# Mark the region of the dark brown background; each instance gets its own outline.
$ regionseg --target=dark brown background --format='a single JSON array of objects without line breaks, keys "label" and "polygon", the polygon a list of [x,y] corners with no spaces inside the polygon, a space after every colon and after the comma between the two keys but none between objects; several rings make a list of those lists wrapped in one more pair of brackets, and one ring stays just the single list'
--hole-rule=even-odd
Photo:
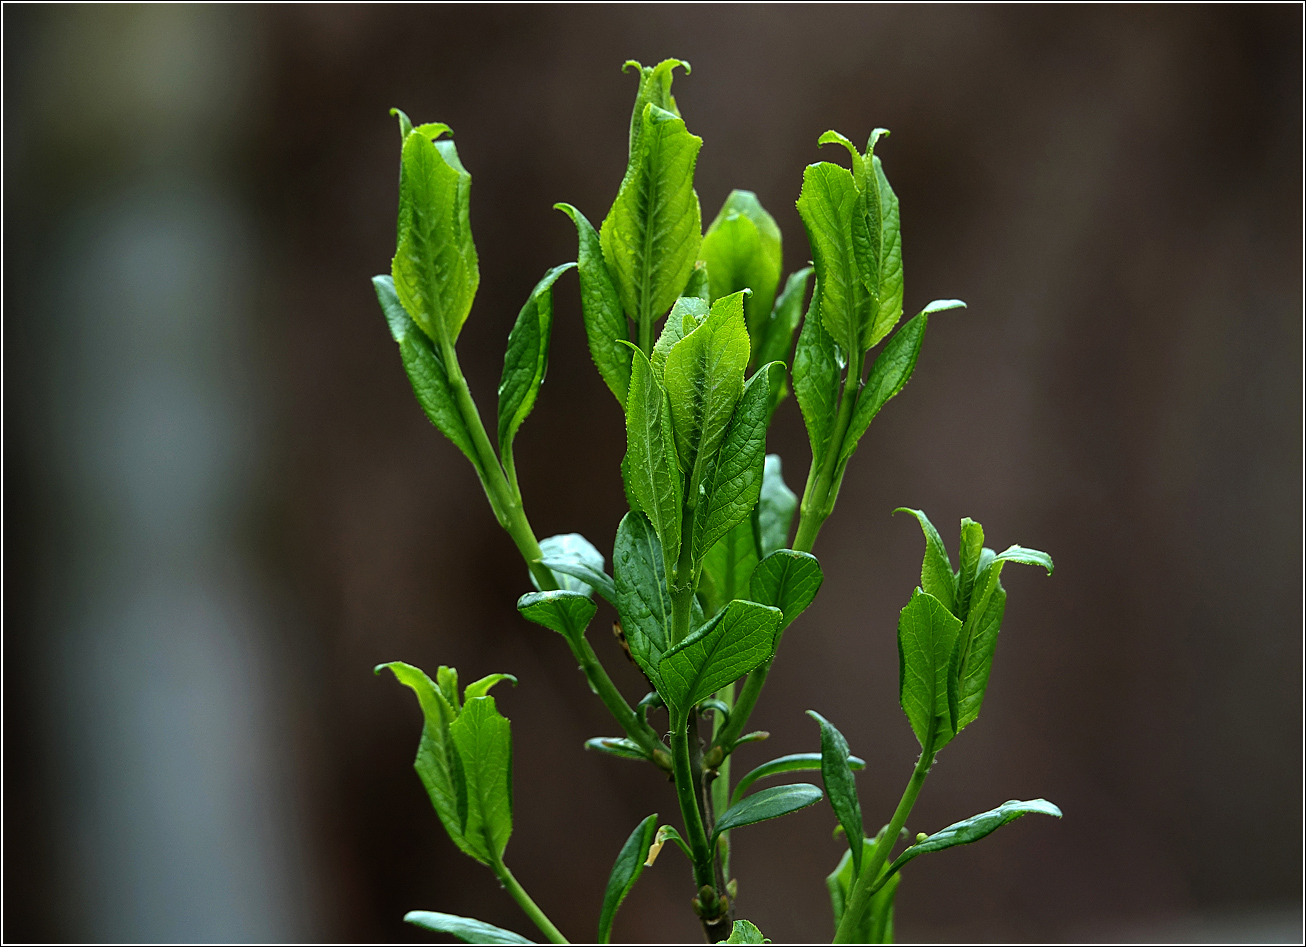
[{"label": "dark brown background", "polygon": [[[690,129],[705,138],[695,180],[708,221],[733,186],[755,190],[784,230],[786,272],[809,258],[795,203],[805,163],[843,158],[814,145],[827,127],[860,141],[878,124],[893,130],[878,149],[901,200],[909,312],[937,297],[964,297],[970,309],[934,318],[913,382],[871,427],[816,548],[827,576],[820,598],[789,635],[755,721],[773,737],[738,754],[743,766],[818,745],[807,707],[829,716],[870,764],[858,780],[868,827],[887,821],[916,754],[896,697],[895,615],[916,583],[923,540],[896,505],[924,507],[953,547],[960,516],[981,520],[994,547],[1017,542],[1050,551],[1058,570],[1008,569],[1008,612],[983,717],[944,753],[909,824],[928,831],[1010,798],[1049,797],[1065,820],[1025,819],[978,845],[914,862],[898,896],[900,940],[1111,939],[1298,910],[1301,887],[1301,12],[1299,7],[282,7],[268,8],[6,8],[5,335],[5,932],[6,938],[428,940],[399,920],[412,907],[467,914],[533,933],[490,876],[448,844],[410,767],[420,723],[411,694],[369,672],[381,660],[455,664],[467,680],[502,669],[522,680],[498,699],[515,726],[516,827],[507,860],[532,895],[571,937],[590,938],[609,866],[628,831],[650,811],[677,820],[671,788],[643,767],[583,752],[583,738],[615,732],[556,637],[516,616],[526,574],[464,461],[416,408],[367,281],[392,254],[398,136],[387,107],[451,124],[475,183],[472,216],[483,282],[458,349],[483,412],[492,410],[505,333],[535,279],[575,253],[574,230],[550,205],[565,199],[599,222],[621,178],[633,81],[620,62],[683,56],[695,67],[674,88]],[[246,917],[236,895],[208,927],[173,912],[161,875],[203,900],[207,844],[172,862],[166,848],[105,848],[75,825],[148,824],[161,803],[129,792],[83,824],[68,809],[137,758],[113,751],[91,766],[100,713],[120,693],[60,617],[92,575],[131,554],[84,552],[94,540],[57,443],[78,443],[81,404],[133,379],[132,349],[90,297],[88,319],[118,343],[119,370],[99,389],[54,381],[70,349],[104,356],[51,300],[77,270],[86,205],[122,207],[179,176],[219,194],[240,221],[231,253],[240,297],[215,317],[225,354],[208,376],[237,386],[238,424],[258,445],[232,475],[222,559],[257,590],[256,669],[231,673],[277,709],[248,728],[276,763],[274,830],[252,836],[281,851],[270,907]],[[574,277],[561,280],[549,380],[516,445],[520,476],[537,534],[580,531],[607,553],[621,513],[621,416],[586,354]],[[777,941],[827,938],[832,931],[823,879],[841,854],[828,807],[736,833],[739,910]],[[616,924],[619,939],[695,940],[688,869],[671,851],[639,883]],[[781,408],[769,443],[799,491],[809,456],[793,401]],[[131,85],[143,62],[216,63],[171,100]],[[595,645],[631,698],[643,691],[605,634],[603,606]],[[109,690],[63,730],[58,713],[93,681]],[[124,873],[143,877],[118,915],[101,913]],[[228,838],[222,807],[198,801],[194,817]],[[188,774],[169,792],[209,800]]]}]

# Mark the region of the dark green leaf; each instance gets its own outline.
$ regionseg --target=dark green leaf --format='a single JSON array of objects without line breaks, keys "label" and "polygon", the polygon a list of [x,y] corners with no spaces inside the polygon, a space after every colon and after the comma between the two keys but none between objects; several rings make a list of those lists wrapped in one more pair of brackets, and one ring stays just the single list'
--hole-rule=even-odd
[{"label": "dark green leaf", "polygon": [[614,541],[613,555],[615,603],[632,656],[655,687],[658,683],[658,667],[667,648],[672,609],[661,547],[654,531],[643,513],[631,512],[622,519]]},{"label": "dark green leaf", "polygon": [[781,614],[779,610],[747,601],[734,600],[723,611],[665,653],[658,667],[662,685],[659,690],[669,707],[685,715],[693,705],[770,660],[774,652],[775,637]]},{"label": "dark green leaf", "polygon": [[770,939],[764,937],[760,931],[752,922],[742,919],[738,919],[733,922],[731,934],[725,941],[721,941],[717,943],[732,944],[764,944],[771,943]]},{"label": "dark green leaf", "polygon": [[956,588],[956,580],[946,548],[938,532],[923,511],[902,507],[892,512],[908,512],[916,518],[923,532],[926,542],[926,549],[921,568],[921,588],[944,604],[949,611],[954,613],[954,603]]},{"label": "dark green leaf", "polygon": [[[817,771],[821,770],[822,753],[797,753],[780,757],[758,766],[740,779],[732,795],[731,804],[737,803],[757,780],[790,772],[803,771]],[[848,763],[853,770],[861,770],[865,768],[865,761],[855,756],[848,756]]]},{"label": "dark green leaf", "polygon": [[479,281],[478,261],[470,230],[468,209],[471,179],[459,160],[452,141],[432,142],[427,136],[415,130],[404,139],[401,161],[400,192],[400,231],[391,269],[396,291],[402,306],[436,345],[453,345],[468,315]]},{"label": "dark green leaf", "polygon": [[747,288],[752,291],[744,305],[748,330],[756,353],[771,311],[782,268],[782,237],[774,218],[764,209],[754,192],[734,189],[727,198],[721,210],[703,237],[700,256],[707,264],[711,301],[716,300]]},{"label": "dark green leaf", "polygon": [[771,363],[758,370],[746,385],[731,417],[718,454],[705,466],[699,508],[694,527],[694,557],[697,561],[723,536],[741,522],[748,520],[759,500],[764,474],[768,377],[772,371],[782,371],[778,363]]},{"label": "dark green leaf", "polygon": [[618,909],[644,870],[647,857],[657,829],[657,814],[654,813],[643,820],[629,836],[618,855],[611,872],[604,897],[598,928],[598,943],[609,943],[613,924]]},{"label": "dark green leaf", "polygon": [[414,766],[440,819],[451,839],[464,854],[485,862],[479,846],[465,837],[460,809],[465,806],[465,786],[459,760],[449,729],[459,715],[457,704],[457,675],[453,669],[441,667],[437,676],[440,680],[440,687],[418,668],[402,662],[391,662],[376,666],[375,672],[389,669],[398,681],[416,692],[424,717],[424,725]]},{"label": "dark green leaf", "polygon": [[643,761],[650,761],[650,756],[635,742],[626,738],[608,738],[596,737],[586,741],[584,745],[585,749],[592,749],[624,759]]},{"label": "dark green leaf", "polygon": [[430,931],[451,935],[464,942],[476,944],[500,944],[521,945],[535,943],[518,934],[475,919],[435,912],[421,911],[410,911],[404,917],[405,921]]},{"label": "dark green leaf", "polygon": [[567,263],[551,268],[534,288],[510,332],[498,394],[498,442],[501,453],[508,451],[517,431],[532,409],[547,371],[553,312],[551,289],[558,277],[577,264]]},{"label": "dark green leaf", "polygon": [[586,593],[568,590],[553,591],[528,593],[518,600],[517,607],[524,617],[559,633],[569,640],[575,647],[579,647],[589,623],[598,607]]},{"label": "dark green leaf", "polygon": [[643,108],[641,133],[616,199],[599,232],[604,258],[626,313],[638,324],[653,321],[670,308],[692,273],[701,240],[701,214],[698,198],[693,189],[693,174],[702,140],[686,130],[684,121],[674,114],[650,102]]},{"label": "dark green leaf", "polygon": [[466,701],[462,712],[449,728],[453,743],[461,760],[466,786],[467,809],[463,832],[469,844],[476,848],[482,860],[490,864],[501,857],[512,831],[512,753],[509,721],[498,712],[493,696],[481,696]]},{"label": "dark green leaf", "polygon": [[392,336],[399,345],[403,364],[418,402],[430,421],[465,454],[479,474],[482,468],[471,438],[450,386],[441,356],[400,304],[391,275],[373,277],[372,282]]},{"label": "dark green leaf", "polygon": [[908,862],[919,855],[977,841],[1010,822],[1026,814],[1037,813],[1062,818],[1062,812],[1057,806],[1043,799],[1026,801],[1010,800],[996,808],[951,825],[904,850],[893,862],[889,870],[895,872]]},{"label": "dark green leaf", "polygon": [[714,544],[703,558],[699,589],[707,613],[715,614],[733,599],[749,598],[749,580],[758,561],[752,518],[745,518]]},{"label": "dark green leaf", "polygon": [[671,570],[679,555],[682,506],[682,481],[672,429],[671,414],[666,393],[658,382],[648,361],[640,350],[633,353],[631,384],[626,408],[627,450],[623,472],[628,478],[628,485],[640,508],[647,515],[659,538],[667,570]]},{"label": "dark green leaf", "polygon": [[853,856],[855,869],[860,871],[864,833],[862,815],[850,759],[851,755],[845,737],[818,712],[808,710],[808,714],[819,724],[821,736],[821,773],[828,800],[840,824],[843,828]]},{"label": "dark green leaf", "polygon": [[714,456],[724,437],[734,409],[743,391],[745,370],[749,360],[749,340],[744,321],[741,293],[716,301],[707,318],[672,346],[666,357],[663,379],[670,403],[677,455],[682,471],[692,471],[701,456],[705,461]]},{"label": "dark green leaf", "polygon": [[825,329],[820,318],[820,287],[818,282],[801,329],[794,356],[793,379],[794,390],[806,425],[814,463],[819,463],[824,457],[834,430],[840,391],[840,379],[845,360],[833,338]]},{"label": "dark green leaf", "polygon": [[852,246],[852,223],[859,206],[859,194],[852,175],[846,168],[826,162],[821,162],[805,168],[802,190],[797,205],[806,229],[813,255],[820,299],[819,311],[824,326],[835,341],[853,359],[860,351],[860,325],[869,305]]},{"label": "dark green leaf", "polygon": [[908,605],[901,611],[898,636],[900,660],[900,702],[922,747],[938,749],[951,739],[955,727],[957,699],[955,680],[952,674],[952,660],[961,623],[938,599],[917,588]]},{"label": "dark green leaf", "polygon": [[[554,572],[560,588],[590,594],[592,588],[601,590],[605,584],[610,592],[611,581],[604,572],[605,558],[591,543],[578,533],[552,535],[540,542],[541,560],[552,569],[554,565],[563,566],[562,571]],[[538,590],[538,584],[531,574],[531,582]],[[604,597],[611,601],[609,594]]]},{"label": "dark green leaf", "polygon": [[750,587],[750,600],[781,609],[783,615],[781,630],[787,627],[813,600],[823,582],[823,574],[817,559],[810,554],[789,549],[779,549],[764,558],[754,571]]},{"label": "dark green leaf", "polygon": [[747,797],[720,816],[713,827],[713,841],[724,832],[748,825],[777,818],[813,805],[822,798],[822,790],[812,784],[798,783],[767,788]]},{"label": "dark green leaf", "polygon": [[927,316],[921,313],[904,325],[877,356],[867,381],[861,390],[840,453],[840,463],[852,456],[860,439],[884,404],[903,389],[913,373],[926,330]]},{"label": "dark green leaf", "polygon": [[591,356],[605,383],[624,408],[626,401],[631,370],[631,350],[620,343],[629,341],[628,322],[615,286],[604,262],[598,234],[581,212],[570,204],[560,203],[553,206],[569,215],[577,229],[578,249],[577,261],[583,316]]},{"label": "dark green leaf", "polygon": [[758,542],[760,555],[764,556],[787,546],[789,534],[798,505],[798,498],[783,480],[781,458],[776,454],[767,454],[765,458],[762,486],[758,503]]}]

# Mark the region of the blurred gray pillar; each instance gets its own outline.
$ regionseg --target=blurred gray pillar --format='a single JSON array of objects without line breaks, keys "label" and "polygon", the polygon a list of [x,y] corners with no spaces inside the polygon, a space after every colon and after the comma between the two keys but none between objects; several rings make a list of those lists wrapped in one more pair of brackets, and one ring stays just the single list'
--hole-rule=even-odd
[{"label": "blurred gray pillar", "polygon": [[75,941],[296,941],[311,936],[293,785],[296,746],[281,691],[284,675],[264,594],[240,548],[242,523],[247,529],[251,487],[264,455],[259,367],[250,354],[258,254],[252,222],[230,180],[256,58],[246,9],[179,6],[78,7],[54,9],[32,28],[27,105],[37,117],[26,125],[68,168],[60,185],[76,195],[55,227],[38,320],[45,361],[34,373],[40,384],[37,443],[54,506],[53,562],[43,594],[46,734],[57,750],[51,755],[56,879],[68,912],[56,926]]}]

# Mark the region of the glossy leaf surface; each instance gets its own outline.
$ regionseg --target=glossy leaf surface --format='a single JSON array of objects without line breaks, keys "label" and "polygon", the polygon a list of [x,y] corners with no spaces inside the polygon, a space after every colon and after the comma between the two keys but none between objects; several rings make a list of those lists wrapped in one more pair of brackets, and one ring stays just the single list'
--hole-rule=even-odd
[{"label": "glossy leaf surface", "polygon": [[774,218],[764,209],[753,191],[733,190],[704,236],[699,257],[706,262],[711,300],[716,300],[747,288],[752,291],[744,304],[749,335],[753,342],[753,351],[757,350],[770,315],[782,268],[782,237]]},{"label": "glossy leaf surface", "polygon": [[403,920],[414,925],[436,933],[448,934],[464,942],[475,944],[498,944],[519,945],[535,943],[518,934],[475,919],[436,912],[424,911],[409,911]]},{"label": "glossy leaf surface", "polygon": [[597,608],[596,603],[585,593],[568,590],[528,593],[518,600],[517,607],[523,616],[531,621],[556,631],[578,647]]},{"label": "glossy leaf surface", "polygon": [[646,860],[657,830],[657,814],[654,813],[643,820],[629,836],[619,853],[611,871],[604,897],[598,927],[598,943],[609,943],[613,924],[618,909],[644,870]]},{"label": "glossy leaf surface", "polygon": [[797,783],[767,788],[751,795],[731,807],[719,817],[713,829],[713,841],[724,832],[734,830],[744,826],[781,817],[814,804],[823,797],[822,790],[814,785],[805,783]]},{"label": "glossy leaf surface", "polygon": [[630,511],[621,521],[614,542],[614,583],[616,606],[632,657],[654,685],[659,684],[658,667],[668,646],[672,609],[661,547],[655,533],[644,514]]},{"label": "glossy leaf surface", "polygon": [[918,588],[900,614],[898,641],[900,660],[900,702],[921,745],[940,748],[953,736],[956,717],[957,695],[951,664],[961,624],[938,599]]},{"label": "glossy leaf surface", "polygon": [[583,318],[591,357],[606,385],[624,408],[628,392],[631,369],[631,350],[623,342],[629,341],[628,321],[615,286],[604,262],[599,236],[585,216],[570,204],[560,203],[553,206],[568,215],[576,226],[578,241],[577,266],[579,278]]},{"label": "glossy leaf surface", "polygon": [[956,579],[948,553],[940,535],[923,510],[901,507],[892,512],[908,512],[917,519],[926,540],[926,548],[921,569],[921,588],[938,599],[950,612],[954,612],[954,602],[956,591]]},{"label": "glossy leaf surface", "polygon": [[779,610],[748,601],[734,600],[724,610],[667,652],[658,667],[662,685],[659,690],[669,706],[684,714],[695,704],[709,697],[719,689],[770,660],[774,652],[775,635],[781,616]]},{"label": "glossy leaf surface", "polygon": [[893,337],[876,358],[866,383],[861,390],[840,453],[840,462],[844,461],[853,454],[860,439],[884,404],[904,388],[914,371],[927,325],[927,315],[921,314],[906,323]]},{"label": "glossy leaf surface", "polygon": [[825,329],[820,318],[820,287],[819,279],[795,349],[792,375],[794,390],[805,424],[813,457],[818,462],[824,458],[834,431],[840,393],[840,382],[844,358],[833,338]]},{"label": "glossy leaf surface", "polygon": [[841,166],[822,161],[805,168],[801,193],[797,205],[806,229],[813,255],[820,299],[820,316],[824,326],[837,344],[854,358],[861,350],[861,324],[870,307],[852,246],[852,224],[858,212],[860,196],[851,173]]},{"label": "glossy leaf surface", "polygon": [[498,391],[498,442],[501,453],[508,450],[520,426],[533,408],[546,374],[553,316],[552,286],[563,273],[574,267],[574,262],[552,267],[535,286],[509,334],[502,375]]},{"label": "glossy leaf surface", "polygon": [[1057,806],[1043,799],[1026,801],[1011,800],[998,807],[949,826],[904,850],[891,864],[889,871],[897,871],[908,862],[919,855],[977,841],[1023,815],[1035,813],[1061,818],[1063,813]]},{"label": "glossy leaf surface", "polygon": [[782,613],[781,629],[787,627],[814,599],[823,581],[823,574],[818,561],[811,554],[787,549],[779,549],[764,558],[754,571],[750,585],[752,601],[778,608]]},{"label": "glossy leaf surface", "polygon": [[657,533],[668,572],[676,561],[681,541],[682,478],[676,454],[670,410],[665,391],[654,376],[650,363],[639,350],[634,350],[631,383],[626,409],[627,451],[624,469],[631,492]]},{"label": "glossy leaf surface", "polygon": [[[805,771],[817,771],[821,769],[822,753],[796,753],[776,758],[753,769],[740,779],[732,795],[732,804],[738,802],[757,780],[790,772]],[[848,756],[848,764],[854,770],[865,769],[865,761],[855,756]]]},{"label": "glossy leaf surface", "polygon": [[[603,555],[583,535],[576,533],[552,535],[540,541],[541,560],[564,567],[564,571],[554,573],[560,588],[590,594],[592,590],[611,585],[611,581],[604,572],[605,561]],[[531,582],[538,590],[538,584],[531,574]],[[575,568],[569,569],[563,564],[569,564]]]},{"label": "glossy leaf surface", "polygon": [[810,710],[806,712],[819,724],[822,750],[820,767],[827,798],[848,840],[853,857],[856,870],[860,871],[864,834],[862,815],[854,777],[850,761],[851,755],[845,738],[832,724],[816,711]]}]

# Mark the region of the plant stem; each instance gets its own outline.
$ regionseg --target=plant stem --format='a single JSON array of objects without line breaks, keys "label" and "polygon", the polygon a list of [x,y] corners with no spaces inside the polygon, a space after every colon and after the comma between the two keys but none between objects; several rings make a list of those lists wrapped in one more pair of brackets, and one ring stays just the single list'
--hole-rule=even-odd
[{"label": "plant stem", "polygon": [[934,729],[932,729],[890,823],[881,836],[868,861],[864,861],[861,870],[854,879],[853,888],[835,937],[834,943],[850,943],[855,936],[863,915],[869,906],[875,883],[914,805],[934,761]]},{"label": "plant stem", "polygon": [[497,876],[513,898],[551,943],[564,944],[570,943],[558,930],[517,881],[499,856],[497,856],[491,866]]},{"label": "plant stem", "polygon": [[672,719],[672,754],[676,792],[692,855],[695,882],[700,888],[704,886],[714,887],[714,875],[710,848],[695,792],[689,748],[689,725],[692,718],[689,714],[675,714]]},{"label": "plant stem", "polygon": [[671,760],[664,745],[653,730],[630,706],[617,689],[600,663],[588,640],[581,638],[579,647],[573,647],[573,653],[594,690],[630,738],[640,745],[664,771],[672,772]]},{"label": "plant stem", "polygon": [[[727,754],[716,768],[717,774],[711,785],[712,816],[714,822],[729,808],[731,796],[730,777],[730,758]],[[717,855],[719,859],[723,883],[729,881],[730,844],[729,832],[721,834],[717,847]],[[733,682],[717,692],[716,697],[732,710],[730,716],[733,716],[735,686]],[[717,736],[726,725],[729,718],[718,711],[714,715],[714,722],[712,746],[717,745]]]},{"label": "plant stem", "polygon": [[796,551],[810,552],[821,527],[832,511],[838,492],[838,477],[839,458],[843,444],[862,386],[860,367],[854,370],[853,365],[860,365],[862,356],[855,362],[850,361],[833,430],[824,457],[819,465],[814,457],[801,503],[799,524],[792,547]]}]

